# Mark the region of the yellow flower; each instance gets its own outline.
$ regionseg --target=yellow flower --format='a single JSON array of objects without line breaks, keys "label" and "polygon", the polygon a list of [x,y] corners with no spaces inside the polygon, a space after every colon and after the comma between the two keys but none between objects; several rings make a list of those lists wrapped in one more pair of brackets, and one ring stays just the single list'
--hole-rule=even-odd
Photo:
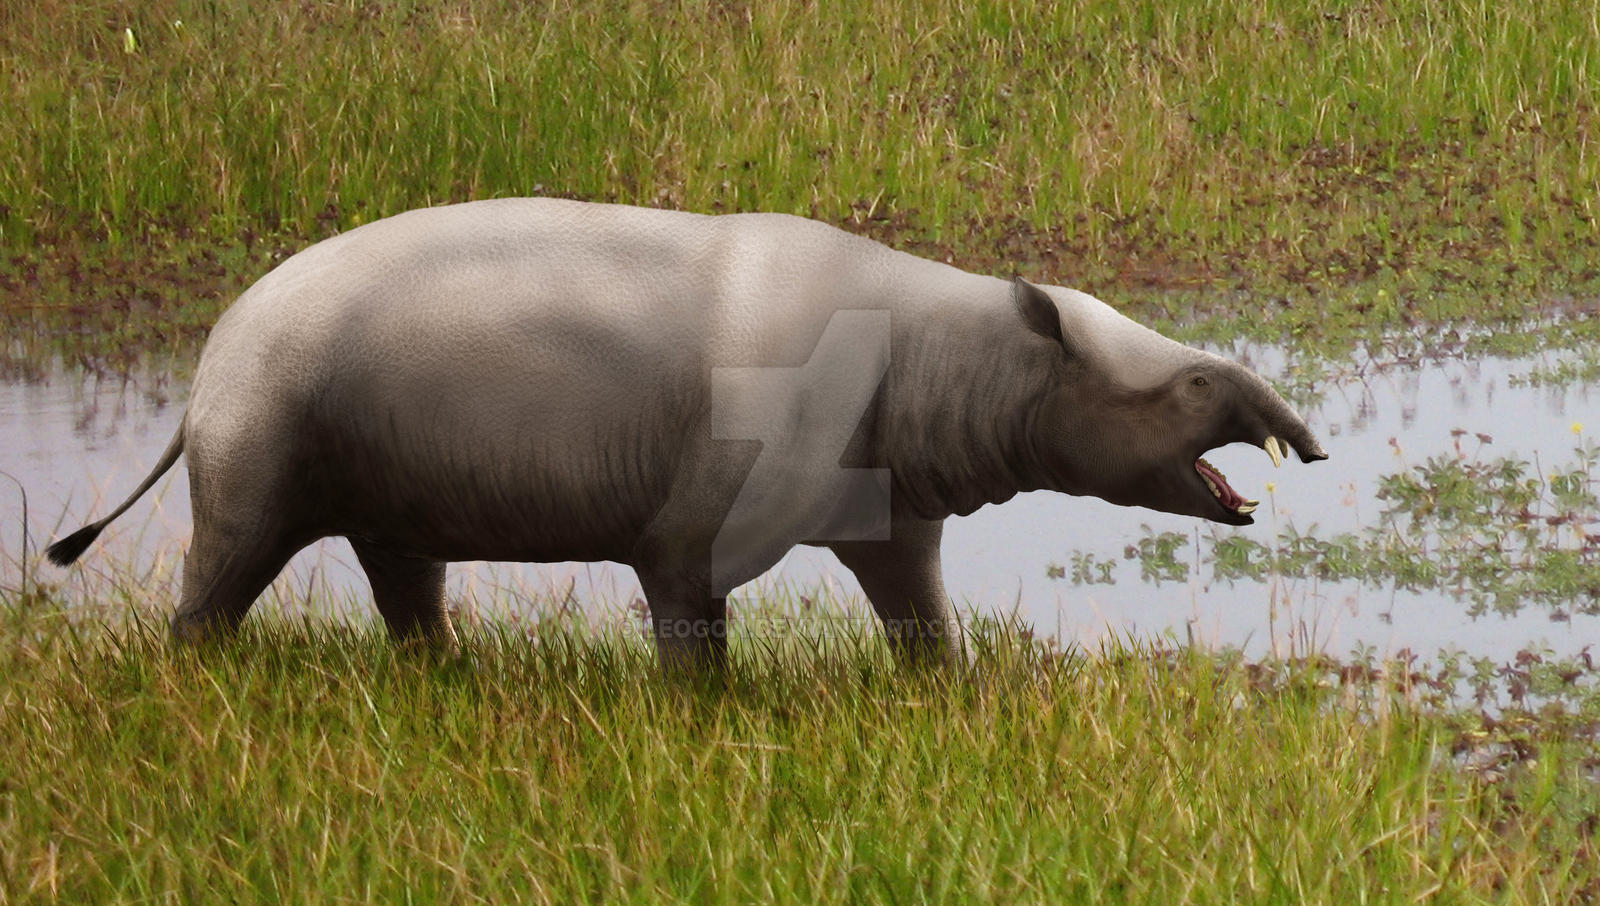
[{"label": "yellow flower", "polygon": [[1581,435],[1584,425],[1580,422],[1574,421],[1570,427],[1570,430],[1576,435]]},{"label": "yellow flower", "polygon": [[1266,490],[1269,494],[1273,494],[1276,490],[1276,486],[1275,482],[1269,481],[1265,485]]}]

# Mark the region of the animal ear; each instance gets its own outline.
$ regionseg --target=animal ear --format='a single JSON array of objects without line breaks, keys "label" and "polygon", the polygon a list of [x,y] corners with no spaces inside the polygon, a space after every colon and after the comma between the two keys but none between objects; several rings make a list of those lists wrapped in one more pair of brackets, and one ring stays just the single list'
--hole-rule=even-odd
[{"label": "animal ear", "polygon": [[1024,324],[1033,332],[1058,343],[1065,349],[1067,344],[1062,331],[1061,314],[1054,300],[1041,288],[1018,276],[1013,280],[1012,301]]}]

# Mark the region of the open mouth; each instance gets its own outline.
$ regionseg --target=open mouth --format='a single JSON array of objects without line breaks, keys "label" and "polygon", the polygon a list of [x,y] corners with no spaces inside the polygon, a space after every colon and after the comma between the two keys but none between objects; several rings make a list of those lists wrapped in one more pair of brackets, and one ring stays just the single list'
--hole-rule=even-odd
[{"label": "open mouth", "polygon": [[1223,507],[1238,514],[1245,515],[1254,512],[1260,503],[1255,500],[1247,500],[1229,485],[1223,473],[1203,457],[1195,461],[1195,468],[1211,492]]},{"label": "open mouth", "polygon": [[[1259,501],[1247,499],[1228,484],[1225,474],[1203,457],[1196,460],[1195,468],[1212,494],[1223,507],[1229,511],[1241,515],[1247,515],[1254,512],[1259,506]],[[1268,436],[1262,445],[1272,460],[1275,467],[1280,467],[1288,448],[1286,444],[1274,437]]]}]

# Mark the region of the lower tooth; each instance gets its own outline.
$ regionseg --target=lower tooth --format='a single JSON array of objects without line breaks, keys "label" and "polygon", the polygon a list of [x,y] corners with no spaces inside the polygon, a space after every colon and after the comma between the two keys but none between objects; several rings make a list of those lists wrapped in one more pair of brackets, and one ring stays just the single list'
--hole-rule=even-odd
[{"label": "lower tooth", "polygon": [[1257,509],[1257,505],[1245,504],[1236,508],[1236,512],[1240,514],[1248,514],[1252,513]]}]

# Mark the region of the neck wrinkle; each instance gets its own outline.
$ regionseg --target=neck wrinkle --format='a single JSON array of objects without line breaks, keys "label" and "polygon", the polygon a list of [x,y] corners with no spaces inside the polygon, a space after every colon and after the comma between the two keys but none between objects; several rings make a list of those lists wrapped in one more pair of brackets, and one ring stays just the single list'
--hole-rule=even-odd
[{"label": "neck wrinkle", "polygon": [[1053,369],[1048,357],[1054,346],[1028,332],[1020,323],[1012,324],[1008,306],[969,305],[941,307],[896,336],[899,342],[890,366],[880,424],[884,426],[884,457],[891,470],[895,497],[917,515],[929,519],[969,513],[986,503],[999,503],[1022,491],[1044,486],[1034,444],[1029,441]]}]

